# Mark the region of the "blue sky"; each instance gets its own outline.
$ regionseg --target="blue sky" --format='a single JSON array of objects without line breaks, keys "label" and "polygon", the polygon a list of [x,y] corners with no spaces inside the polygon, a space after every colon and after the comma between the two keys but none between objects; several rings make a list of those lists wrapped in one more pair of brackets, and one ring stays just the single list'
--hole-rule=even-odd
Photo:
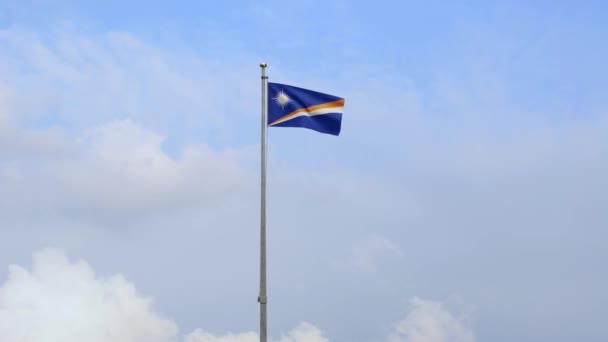
[{"label": "blue sky", "polygon": [[0,265],[13,265],[0,275],[0,336],[9,341],[30,334],[30,341],[113,340],[128,341],[255,342],[257,329],[259,162],[259,62],[269,62],[269,79],[347,98],[341,136],[337,138],[301,129],[275,128],[269,133],[269,332],[278,342],[357,341],[426,342],[606,340],[608,275],[602,271],[606,253],[608,142],[608,86],[605,4],[601,2],[398,2],[322,1],[300,2],[130,2],[10,1],[0,2],[0,232]]}]

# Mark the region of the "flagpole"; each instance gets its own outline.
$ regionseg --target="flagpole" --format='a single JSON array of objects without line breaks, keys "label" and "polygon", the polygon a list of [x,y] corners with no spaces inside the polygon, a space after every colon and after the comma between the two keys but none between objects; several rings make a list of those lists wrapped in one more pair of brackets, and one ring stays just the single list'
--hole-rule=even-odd
[{"label": "flagpole", "polygon": [[266,63],[260,63],[261,71],[262,98],[261,133],[261,196],[260,247],[260,290],[258,300],[260,304],[260,342],[267,342],[267,313],[266,274],[266,148],[267,108],[266,87],[267,89]]}]

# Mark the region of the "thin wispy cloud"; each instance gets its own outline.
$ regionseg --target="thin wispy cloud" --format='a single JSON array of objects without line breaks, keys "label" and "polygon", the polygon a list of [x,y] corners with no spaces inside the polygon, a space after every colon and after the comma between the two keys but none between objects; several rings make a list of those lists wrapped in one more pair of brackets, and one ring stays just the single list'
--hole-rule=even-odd
[{"label": "thin wispy cloud", "polygon": [[351,253],[346,259],[333,261],[334,266],[346,270],[351,270],[368,274],[375,274],[378,270],[379,264],[388,258],[402,258],[403,254],[399,247],[386,237],[374,234],[367,237],[354,243],[351,249]]}]

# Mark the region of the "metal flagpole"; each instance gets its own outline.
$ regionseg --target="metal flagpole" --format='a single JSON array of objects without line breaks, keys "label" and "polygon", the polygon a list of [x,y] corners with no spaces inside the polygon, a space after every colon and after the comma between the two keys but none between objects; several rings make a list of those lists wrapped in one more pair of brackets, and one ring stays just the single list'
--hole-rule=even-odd
[{"label": "metal flagpole", "polygon": [[260,342],[267,342],[267,311],[266,280],[266,149],[267,107],[266,91],[267,81],[266,71],[267,63],[261,63],[262,97],[261,140],[261,202],[260,251],[260,290],[258,300],[260,304]]}]

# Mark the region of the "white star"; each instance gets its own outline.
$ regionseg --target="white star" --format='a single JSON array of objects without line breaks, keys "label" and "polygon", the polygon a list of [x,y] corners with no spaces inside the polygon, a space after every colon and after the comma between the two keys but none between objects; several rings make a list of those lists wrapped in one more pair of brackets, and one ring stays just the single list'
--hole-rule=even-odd
[{"label": "white star", "polygon": [[285,106],[291,102],[291,98],[282,90],[272,99],[274,99],[276,103],[282,107],[283,110]]}]

